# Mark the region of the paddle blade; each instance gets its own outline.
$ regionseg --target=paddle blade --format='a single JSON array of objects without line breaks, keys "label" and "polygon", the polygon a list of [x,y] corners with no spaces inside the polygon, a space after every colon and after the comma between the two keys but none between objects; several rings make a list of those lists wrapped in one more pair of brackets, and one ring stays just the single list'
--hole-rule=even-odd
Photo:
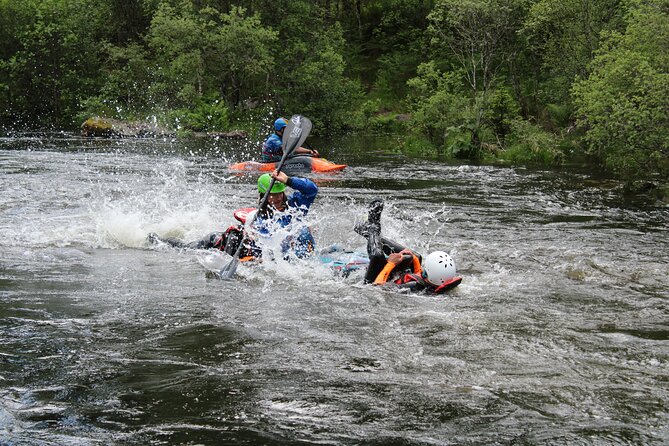
[{"label": "paddle blade", "polygon": [[310,120],[307,118],[301,115],[301,119],[302,123],[301,125],[302,131],[297,143],[296,147],[301,147],[304,143],[310,132],[312,128],[312,124]]},{"label": "paddle blade", "polygon": [[293,115],[287,124],[284,134],[282,145],[284,157],[288,157],[293,152],[295,148],[299,147],[304,143],[312,128],[312,122],[307,118],[300,115]]},{"label": "paddle blade", "polygon": [[235,274],[238,265],[240,261],[238,255],[235,255],[229,263],[218,272],[218,278],[225,280],[231,280]]}]

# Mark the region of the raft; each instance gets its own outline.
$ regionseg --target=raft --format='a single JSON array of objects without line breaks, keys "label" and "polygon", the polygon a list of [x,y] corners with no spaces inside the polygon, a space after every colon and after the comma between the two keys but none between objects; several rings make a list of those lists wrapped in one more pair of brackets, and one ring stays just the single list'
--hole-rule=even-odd
[{"label": "raft", "polygon": [[[321,172],[331,172],[343,170],[348,165],[344,164],[337,164],[329,161],[323,158],[313,157],[305,155],[300,155],[287,158],[283,166],[282,171],[289,175],[300,173]],[[239,163],[231,164],[228,168],[234,171],[249,171],[270,172],[276,170],[277,162],[267,162],[245,161]]]}]

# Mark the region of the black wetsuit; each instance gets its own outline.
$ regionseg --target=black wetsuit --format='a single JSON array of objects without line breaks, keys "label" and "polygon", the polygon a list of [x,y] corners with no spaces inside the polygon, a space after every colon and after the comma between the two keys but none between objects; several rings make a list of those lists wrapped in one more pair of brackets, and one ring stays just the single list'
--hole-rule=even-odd
[{"label": "black wetsuit", "polygon": [[[364,235],[368,238],[367,251],[370,260],[365,276],[365,283],[373,283],[377,276],[384,268],[387,263],[387,256],[393,253],[398,253],[409,248],[387,239],[380,236],[379,232],[372,227],[368,227],[368,232]],[[413,265],[413,260],[409,258],[402,261],[394,270],[398,272],[410,271]],[[416,254],[420,261],[421,259],[420,255]]]},{"label": "black wetsuit", "polygon": [[[154,233],[149,234],[148,238],[150,243],[157,243],[161,242],[180,249],[205,250],[214,248],[224,251],[230,255],[234,255],[242,239],[242,234],[243,228],[240,224],[239,226],[231,226],[224,232],[213,232],[201,239],[196,241],[186,243],[178,239],[168,237],[162,238]],[[250,241],[246,241],[244,250],[242,250],[241,257],[248,257],[246,256],[259,257],[262,251]]]}]

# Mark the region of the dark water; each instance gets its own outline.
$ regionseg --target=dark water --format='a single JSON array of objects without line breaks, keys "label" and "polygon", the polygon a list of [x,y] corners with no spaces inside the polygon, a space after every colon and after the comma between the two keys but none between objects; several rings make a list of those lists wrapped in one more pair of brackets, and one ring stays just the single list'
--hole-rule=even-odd
[{"label": "dark water", "polygon": [[208,278],[205,269],[224,265],[228,259],[217,253],[185,253],[147,246],[148,231],[190,240],[231,225],[233,210],[255,204],[254,176],[235,176],[226,169],[227,163],[247,158],[256,145],[220,141],[85,140],[65,135],[0,138],[0,445],[269,444],[554,445],[667,444],[669,440],[669,310],[668,209],[647,196],[625,196],[619,183],[585,173],[437,163],[392,155],[394,141],[349,139],[320,145],[332,160],[351,164],[343,173],[317,177],[321,192],[309,215],[318,244],[364,248],[363,240],[352,231],[353,222],[365,214],[365,204],[373,197],[384,197],[383,233],[422,252],[443,249],[453,255],[464,283],[447,296],[405,295],[360,283],[360,275],[339,279],[317,262],[269,262],[256,268],[240,267],[236,281],[224,282]]}]

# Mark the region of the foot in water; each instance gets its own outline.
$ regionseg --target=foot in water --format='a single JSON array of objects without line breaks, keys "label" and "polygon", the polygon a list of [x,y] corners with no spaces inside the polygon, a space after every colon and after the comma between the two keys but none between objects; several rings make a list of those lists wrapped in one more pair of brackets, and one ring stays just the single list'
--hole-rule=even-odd
[{"label": "foot in water", "polygon": [[384,205],[383,199],[373,199],[368,206],[369,209],[367,222],[361,222],[354,226],[354,231],[363,237],[367,238],[371,230],[379,235],[381,230],[380,220]]},{"label": "foot in water", "polygon": [[383,201],[380,199],[374,199],[369,205],[369,209],[367,227],[368,237],[368,245],[367,249],[370,256],[383,256],[381,237],[381,223],[380,225],[381,214],[383,210]]},{"label": "foot in water", "polygon": [[380,220],[382,211],[384,207],[384,203],[382,199],[375,199],[369,204],[368,223],[371,224],[378,225],[380,229]]},{"label": "foot in water", "polygon": [[380,199],[374,199],[369,205],[368,221],[355,226],[354,230],[367,239],[367,251],[370,258],[374,256],[383,256],[383,254],[380,231],[381,232],[380,218],[383,208],[383,201]]},{"label": "foot in water", "polygon": [[179,240],[172,238],[162,238],[157,234],[152,232],[147,235],[147,240],[150,245],[158,245],[165,244],[177,248],[181,248],[188,247],[188,245],[183,243]]}]

